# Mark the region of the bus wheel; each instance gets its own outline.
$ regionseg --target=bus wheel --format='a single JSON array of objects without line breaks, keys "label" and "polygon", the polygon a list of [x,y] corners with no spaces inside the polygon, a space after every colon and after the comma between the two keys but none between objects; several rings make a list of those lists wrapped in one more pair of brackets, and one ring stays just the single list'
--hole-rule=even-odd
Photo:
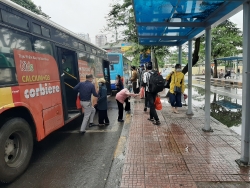
[{"label": "bus wheel", "polygon": [[0,182],[7,183],[12,181],[24,172],[28,165],[32,154],[33,146],[33,137],[28,122],[21,118],[13,118],[4,123],[0,130]]}]

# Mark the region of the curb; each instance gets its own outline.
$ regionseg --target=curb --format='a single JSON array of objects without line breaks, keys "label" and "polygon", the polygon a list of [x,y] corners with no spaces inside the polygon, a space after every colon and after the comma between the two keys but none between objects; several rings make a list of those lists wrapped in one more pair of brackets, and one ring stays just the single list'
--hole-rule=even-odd
[{"label": "curb", "polygon": [[[133,114],[133,113],[129,114],[126,114],[126,118],[124,123],[120,137],[118,141],[112,162],[110,171],[105,185],[104,188],[119,188],[121,183],[122,177],[122,171],[123,169],[126,152],[127,143],[131,121]],[[135,102],[130,101],[131,103],[131,112],[134,112],[134,107],[133,109],[134,103]]]}]

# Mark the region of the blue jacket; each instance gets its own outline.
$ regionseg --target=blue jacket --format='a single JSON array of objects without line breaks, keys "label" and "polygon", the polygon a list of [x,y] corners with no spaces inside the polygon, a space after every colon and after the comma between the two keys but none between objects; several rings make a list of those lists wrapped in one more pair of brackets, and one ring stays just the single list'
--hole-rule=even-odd
[{"label": "blue jacket", "polygon": [[105,85],[103,85],[99,87],[99,97],[97,102],[97,106],[98,110],[107,110],[107,89]]}]

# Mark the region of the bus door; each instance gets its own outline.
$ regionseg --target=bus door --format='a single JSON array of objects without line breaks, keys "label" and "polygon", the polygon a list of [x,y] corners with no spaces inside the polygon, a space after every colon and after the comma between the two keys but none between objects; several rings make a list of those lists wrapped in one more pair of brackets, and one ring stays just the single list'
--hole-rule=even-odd
[{"label": "bus door", "polygon": [[77,85],[79,81],[78,74],[77,56],[75,52],[63,48],[57,47],[58,59],[60,72],[62,92],[63,103],[64,109],[64,113],[65,121],[69,120],[79,115],[80,113],[78,109],[77,111],[76,105],[77,91],[73,90],[73,88]]},{"label": "bus door", "polygon": [[111,95],[111,89],[110,76],[110,72],[109,67],[110,69],[109,65],[110,67],[110,62],[105,60],[103,60],[103,71],[104,77],[107,82],[106,81],[107,93],[109,95]]}]

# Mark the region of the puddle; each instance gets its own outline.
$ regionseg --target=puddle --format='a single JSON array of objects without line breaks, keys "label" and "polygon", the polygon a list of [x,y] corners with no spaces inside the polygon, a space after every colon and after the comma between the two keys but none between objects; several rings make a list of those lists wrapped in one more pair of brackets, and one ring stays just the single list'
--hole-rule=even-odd
[{"label": "puddle", "polygon": [[[211,116],[239,134],[241,135],[242,111],[242,99],[241,101],[242,93],[242,89],[229,87],[221,87],[211,86],[210,104],[211,110]],[[192,91],[192,103],[194,107],[198,107],[201,109],[205,110],[205,93],[204,84],[200,83],[195,86],[193,86]],[[184,92],[188,94],[188,89],[187,88]]]}]

